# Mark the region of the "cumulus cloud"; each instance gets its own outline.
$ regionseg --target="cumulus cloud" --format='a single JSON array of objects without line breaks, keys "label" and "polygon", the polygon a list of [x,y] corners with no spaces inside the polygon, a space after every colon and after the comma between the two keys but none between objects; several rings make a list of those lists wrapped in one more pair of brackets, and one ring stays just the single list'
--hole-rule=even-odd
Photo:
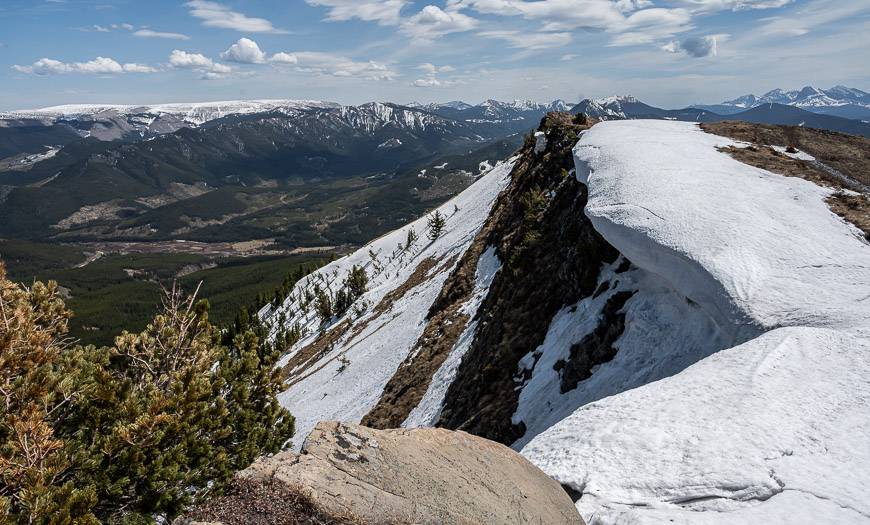
[{"label": "cumulus cloud", "polygon": [[186,5],[190,8],[190,15],[203,21],[203,25],[210,27],[233,29],[238,31],[262,33],[287,33],[282,30],[276,29],[270,21],[262,18],[249,17],[241,13],[232,10],[228,7],[220,3],[207,0],[189,0]]},{"label": "cumulus cloud", "polygon": [[223,59],[234,62],[242,63],[255,64],[264,63],[266,60],[266,54],[261,50],[256,42],[247,38],[240,38],[237,42],[233,44],[219,56]]},{"label": "cumulus cloud", "polygon": [[281,64],[297,64],[298,60],[296,56],[285,52],[279,52],[272,55],[269,59],[270,62]]},{"label": "cumulus cloud", "polygon": [[203,78],[209,79],[218,78],[232,72],[232,69],[228,66],[215,62],[211,59],[199,53],[189,53],[185,51],[176,49],[172,51],[169,57],[169,62],[170,66],[180,69],[190,69],[195,70],[201,73]]},{"label": "cumulus cloud", "polygon": [[474,18],[464,14],[455,9],[449,8],[445,10],[433,5],[427,5],[419,12],[403,21],[401,25],[401,32],[413,39],[427,41],[447,34],[472,30],[478,26],[478,21]]},{"label": "cumulus cloud", "polygon": [[411,85],[415,87],[443,87],[456,85],[459,81],[440,79],[436,76],[443,73],[449,73],[455,71],[455,67],[448,65],[438,66],[431,63],[422,63],[416,67],[425,73],[425,78],[416,79]]},{"label": "cumulus cloud", "polygon": [[489,38],[500,39],[508,42],[511,47],[529,50],[538,50],[562,47],[569,44],[572,39],[571,34],[566,32],[549,32],[529,33],[520,31],[504,30],[497,31],[486,31],[478,33],[482,37]]},{"label": "cumulus cloud", "polygon": [[133,63],[121,64],[113,59],[105,57],[97,57],[91,61],[67,63],[47,58],[43,58],[28,66],[12,65],[16,71],[41,75],[73,73],[94,74],[114,74],[126,72],[143,73],[150,73],[158,70],[150,66]]},{"label": "cumulus cloud", "polygon": [[681,42],[674,40],[663,45],[662,49],[671,53],[684,53],[689,56],[696,58],[701,58],[709,56],[714,56],[718,54],[718,43],[727,35],[709,35],[707,36],[696,36],[685,39]]},{"label": "cumulus cloud", "polygon": [[382,25],[397,25],[400,21],[400,13],[403,7],[408,4],[408,0],[305,0],[307,4],[314,6],[320,6],[329,8],[326,20],[331,21],[344,21],[356,18],[365,21],[372,21]]},{"label": "cumulus cloud", "polygon": [[67,63],[49,58],[41,58],[29,66],[13,65],[12,69],[24,73],[40,75],[75,73],[88,74],[117,74],[126,72],[133,73],[152,73],[158,71],[156,68],[142,64],[132,63],[122,64],[111,58],[103,57],[97,57],[91,61]]},{"label": "cumulus cloud", "polygon": [[140,29],[133,32],[133,36],[144,38],[155,38],[179,40],[188,40],[191,38],[185,34],[170,32],[155,31],[150,29],[144,28],[145,29]]}]

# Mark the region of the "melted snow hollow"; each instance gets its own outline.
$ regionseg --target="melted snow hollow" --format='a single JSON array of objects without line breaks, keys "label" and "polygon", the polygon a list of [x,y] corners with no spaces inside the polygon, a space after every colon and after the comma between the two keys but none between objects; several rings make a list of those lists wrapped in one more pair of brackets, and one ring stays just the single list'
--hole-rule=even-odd
[{"label": "melted snow hollow", "polygon": [[831,212],[824,201],[831,191],[804,180],[781,176],[743,164],[716,149],[734,142],[702,132],[695,124],[663,121],[613,121],[600,123],[584,133],[575,149],[576,176],[590,188],[586,212],[596,229],[637,268],[618,278],[606,267],[601,279],[637,292],[625,305],[626,329],[616,344],[620,352],[565,396],[558,396],[549,364],[565,352],[566,342],[588,333],[605,297],[584,300],[554,317],[532,378],[523,388],[515,421],[525,421],[529,429],[522,453],[554,478],[583,494],[577,504],[588,524],[645,523],[870,523],[870,386],[870,248],[856,229]]}]

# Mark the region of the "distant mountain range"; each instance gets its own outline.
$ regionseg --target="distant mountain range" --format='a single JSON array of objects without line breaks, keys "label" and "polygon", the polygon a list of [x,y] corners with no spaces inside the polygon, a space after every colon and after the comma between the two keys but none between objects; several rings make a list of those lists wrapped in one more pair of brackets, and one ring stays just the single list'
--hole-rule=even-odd
[{"label": "distant mountain range", "polygon": [[711,111],[723,115],[730,115],[766,104],[777,104],[793,106],[815,113],[837,116],[851,119],[870,120],[870,93],[854,88],[839,86],[824,90],[809,85],[799,90],[787,91],[780,89],[771,90],[760,97],[752,94],[746,95],[714,105],[695,105],[694,107]]},{"label": "distant mountain range", "polygon": [[802,126],[870,137],[870,124],[864,121],[808,111],[796,106],[777,103],[766,103],[724,114],[716,113],[704,107],[690,107],[682,109],[663,109],[648,105],[630,96],[620,96],[594,100],[584,100],[571,109],[572,113],[584,113],[590,116],[604,120],[625,119],[659,119],[698,122],[716,122],[726,120],[739,120],[756,123]]}]

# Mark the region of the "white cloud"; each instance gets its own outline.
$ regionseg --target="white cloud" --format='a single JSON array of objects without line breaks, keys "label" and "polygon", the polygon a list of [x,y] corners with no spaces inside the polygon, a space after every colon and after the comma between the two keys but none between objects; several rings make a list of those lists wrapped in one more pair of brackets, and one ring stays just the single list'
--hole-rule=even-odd
[{"label": "white cloud", "polygon": [[568,45],[572,39],[571,34],[566,32],[528,32],[505,30],[497,31],[486,31],[478,33],[481,37],[499,39],[507,41],[511,47],[529,50],[538,50],[556,48]]},{"label": "white cloud", "polygon": [[675,40],[662,45],[661,48],[666,51],[672,53],[684,53],[689,56],[696,58],[700,58],[710,56],[714,56],[718,54],[718,46],[720,39],[724,39],[727,35],[710,35],[706,36],[697,36],[688,38],[680,42]]},{"label": "white cloud", "polygon": [[[521,0],[448,0],[448,8],[457,10],[467,8],[486,14],[506,16],[519,16],[526,19],[540,21],[542,32],[565,32],[577,30],[603,31],[614,34],[610,44],[616,46],[640,44],[646,44],[670,37],[677,33],[691,29],[691,12],[684,8],[655,8],[650,0],[540,0],[532,2]],[[518,40],[513,38],[514,47],[533,47],[517,45]],[[534,37],[544,42],[544,37]],[[501,31],[492,31],[495,35]]]},{"label": "white cloud", "polygon": [[[140,29],[133,32],[133,36],[144,38],[156,38],[180,40],[188,40],[191,38],[185,34],[170,32],[165,32],[150,30],[152,29]],[[131,25],[130,29],[132,29]]]},{"label": "white cloud", "polygon": [[13,65],[13,69],[20,72],[41,75],[74,73],[89,74],[117,74],[126,72],[133,73],[152,73],[159,70],[150,66],[134,63],[128,63],[122,64],[111,58],[103,57],[96,57],[95,59],[85,62],[68,63],[48,58],[41,58],[29,66]]},{"label": "white cloud", "polygon": [[477,20],[454,9],[443,10],[433,5],[428,5],[416,14],[404,20],[401,25],[402,33],[414,39],[425,41],[432,40],[440,36],[452,33],[468,31],[474,29],[479,25]]},{"label": "white cloud", "polygon": [[696,11],[703,12],[711,12],[727,10],[737,11],[738,10],[780,8],[790,3],[794,0],[679,0],[678,3],[691,8]]},{"label": "white cloud", "polygon": [[122,65],[124,72],[137,73],[154,73],[159,71],[158,69],[150,66],[141,64],[133,63],[128,63]]},{"label": "white cloud", "polygon": [[454,67],[449,65],[437,66],[431,63],[423,63],[416,67],[428,74],[445,73],[455,71]]},{"label": "white cloud", "polygon": [[169,57],[169,63],[172,67],[182,69],[192,69],[198,71],[203,74],[203,78],[214,78],[231,73],[232,69],[228,66],[215,62],[211,59],[199,53],[189,53],[185,51],[176,49],[172,51]]},{"label": "white cloud", "polygon": [[408,4],[408,0],[305,0],[307,4],[314,6],[321,6],[329,8],[326,20],[331,21],[346,21],[354,18],[366,21],[373,21],[383,25],[397,25],[400,20],[400,12],[404,6]]},{"label": "white cloud", "polygon": [[268,60],[275,63],[284,64],[297,64],[298,60],[296,56],[288,53],[283,52],[279,52],[272,55]]},{"label": "white cloud", "polygon": [[449,65],[437,66],[431,63],[422,63],[416,67],[426,74],[425,78],[421,78],[414,81],[411,85],[415,87],[446,87],[456,85],[459,81],[440,79],[436,76],[443,73],[450,73],[455,71],[454,67]]},{"label": "white cloud", "polygon": [[233,44],[219,56],[223,59],[233,62],[255,64],[264,63],[266,60],[266,54],[261,50],[256,42],[247,38],[240,38],[237,42]]},{"label": "white cloud", "polygon": [[571,61],[575,59],[579,55],[573,54],[565,54],[560,57],[560,61]]},{"label": "white cloud", "polygon": [[428,78],[415,80],[412,84],[415,87],[439,87],[443,84],[437,79],[433,77]]},{"label": "white cloud", "polygon": [[373,61],[356,61],[350,58],[323,52],[306,52],[287,53],[283,52],[272,55],[270,61],[277,64],[287,64],[294,65],[296,70],[300,72],[311,73],[341,77],[354,77],[369,80],[393,80],[398,74],[384,63]]},{"label": "white cloud", "polygon": [[275,28],[270,21],[262,18],[249,17],[241,13],[232,10],[228,7],[216,2],[205,0],[189,0],[186,5],[190,8],[190,14],[196,18],[203,20],[203,26],[230,29],[247,32],[272,33],[287,33]]},{"label": "white cloud", "polygon": [[650,8],[637,11],[629,15],[623,22],[613,29],[617,33],[611,41],[610,45],[615,46],[635,45],[652,43],[692,29],[692,17],[688,10],[680,8],[673,9],[657,8]]},{"label": "white cloud", "polygon": [[134,26],[128,23],[123,23],[119,24],[112,24],[111,27],[113,29],[124,29],[129,31],[133,31],[134,30]]}]

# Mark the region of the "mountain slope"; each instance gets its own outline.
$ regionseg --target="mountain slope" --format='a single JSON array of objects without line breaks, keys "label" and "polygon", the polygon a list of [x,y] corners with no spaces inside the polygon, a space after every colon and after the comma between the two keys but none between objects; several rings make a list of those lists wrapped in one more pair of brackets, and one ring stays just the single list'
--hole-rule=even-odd
[{"label": "mountain slope", "polygon": [[[356,179],[355,186],[402,184],[401,193],[423,191],[439,184],[435,172],[418,181],[417,172],[439,158],[477,150],[489,144],[474,128],[454,120],[400,106],[373,103],[355,107],[333,107],[299,110],[292,116],[279,112],[225,116],[194,129],[187,128],[134,143],[88,140],[66,145],[53,158],[33,164],[27,172],[0,173],[0,183],[13,187],[3,193],[3,206],[0,210],[0,234],[9,236],[46,237],[54,235],[97,237],[167,238],[220,221],[240,220],[240,214],[249,215],[271,208],[285,208],[305,194],[319,200],[336,198],[347,192],[346,186],[330,193],[316,187],[304,188],[301,183],[334,184]],[[438,193],[450,192],[458,183],[464,187],[477,172],[444,171],[447,187],[434,190]],[[245,229],[244,236],[258,235],[267,237],[285,231],[272,221],[255,221],[257,230]],[[332,221],[347,214],[345,203],[328,218]],[[32,214],[35,205],[41,213]],[[402,181],[392,179],[398,173]]]},{"label": "mountain slope", "polygon": [[739,120],[756,123],[805,126],[818,129],[825,129],[855,135],[870,137],[870,124],[861,121],[848,119],[837,116],[818,114],[788,105],[769,103],[760,105],[748,110],[728,116],[721,120]]},{"label": "mountain slope", "polygon": [[[774,522],[796,514],[818,523],[857,522],[870,514],[861,492],[867,483],[870,381],[870,303],[870,247],[859,231],[831,212],[826,202],[833,190],[742,164],[719,149],[739,143],[703,132],[695,124],[654,120],[591,122],[554,113],[508,163],[490,173],[456,199],[462,220],[449,219],[444,237],[405,249],[406,227],[321,270],[299,285],[278,310],[260,312],[269,323],[305,327],[308,333],[283,361],[290,386],[281,401],[298,415],[303,431],[320,419],[346,419],[383,427],[433,425],[462,429],[510,444],[567,487],[588,523]],[[363,266],[371,279],[368,291],[346,313],[323,321],[315,313],[317,290],[338,290],[353,265]],[[449,217],[453,203],[441,208]],[[423,221],[412,225],[421,234]]]}]

